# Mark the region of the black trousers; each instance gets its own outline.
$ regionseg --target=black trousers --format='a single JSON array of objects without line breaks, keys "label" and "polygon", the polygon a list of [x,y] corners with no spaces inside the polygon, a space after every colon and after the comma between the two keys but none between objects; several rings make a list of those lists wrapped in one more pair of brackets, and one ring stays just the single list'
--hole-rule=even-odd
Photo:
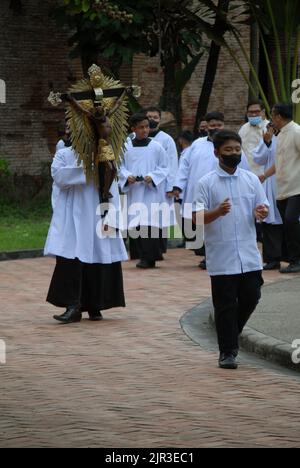
[{"label": "black trousers", "polygon": [[[162,258],[163,251],[162,250],[162,230],[158,228],[149,227],[146,228],[147,234],[147,238],[139,237],[137,240],[138,249],[141,261],[145,261],[149,263],[154,263]],[[145,226],[140,229],[145,230]]]},{"label": "black trousers", "polygon": [[287,246],[289,263],[295,263],[300,262],[300,224],[299,220],[300,216],[300,195],[296,195],[285,200],[281,200],[277,201],[277,205],[284,223],[284,229]]},{"label": "black trousers", "polygon": [[215,276],[211,277],[213,302],[215,313],[215,320],[218,338],[220,352],[224,353],[228,353],[239,349],[239,336],[242,332],[245,326],[258,304],[261,297],[261,288],[264,283],[261,270],[255,272],[233,275]]},{"label": "black trousers", "polygon": [[162,229],[160,234],[161,234],[160,244],[161,252],[162,254],[166,254],[168,250],[168,229],[166,228],[164,229]]},{"label": "black trousers", "polygon": [[275,262],[279,262],[286,259],[287,255],[284,234],[284,230],[283,225],[275,225],[266,223],[262,223],[261,226],[262,230],[263,250],[263,258],[265,263]]},{"label": "black trousers", "polygon": [[[158,228],[152,227],[143,226],[141,227],[137,227],[136,230],[141,232],[141,236],[136,239],[129,238],[130,252],[131,259],[139,259],[151,263],[155,262],[161,259],[163,254],[162,245],[162,230]],[[129,234],[130,237],[130,231]]]},{"label": "black trousers", "polygon": [[[189,219],[183,218],[182,221],[182,230],[184,238],[186,242],[194,242],[196,241],[196,231],[197,227],[196,224]],[[194,249],[194,252],[196,256],[205,256],[205,247],[203,244],[203,247],[199,249]],[[195,234],[192,238],[188,238],[186,235],[187,233],[185,232],[187,228],[187,225],[190,230],[192,226],[192,231],[195,232]],[[191,234],[193,233],[188,233]]]},{"label": "black trousers", "polygon": [[112,264],[87,264],[80,261],[78,259],[72,260],[57,256],[55,269],[50,286],[47,298],[48,302],[58,307],[79,306],[82,311],[99,311],[117,307],[125,307],[122,269],[121,262],[117,262]]}]

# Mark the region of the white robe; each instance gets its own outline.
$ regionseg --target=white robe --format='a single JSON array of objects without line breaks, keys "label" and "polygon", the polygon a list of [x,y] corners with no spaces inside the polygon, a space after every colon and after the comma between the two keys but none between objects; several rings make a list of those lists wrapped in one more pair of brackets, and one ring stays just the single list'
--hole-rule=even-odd
[{"label": "white robe", "polygon": [[[147,146],[139,147],[134,147],[131,140],[126,143],[124,154],[124,159],[119,172],[119,185],[122,191],[126,196],[127,211],[125,206],[124,212],[127,213],[126,225],[130,229],[139,226],[152,226],[162,228],[168,226],[168,217],[160,217],[160,210],[161,206],[164,202],[170,212],[169,206],[165,202],[165,185],[168,174],[168,159],[165,151],[160,144],[153,140]],[[129,176],[141,176],[143,177],[150,176],[155,184],[147,184],[143,181],[128,186],[127,181]]]},{"label": "white robe", "polygon": [[174,187],[175,179],[177,174],[179,163],[178,153],[176,145],[174,139],[168,134],[160,130],[159,132],[153,139],[159,143],[163,147],[167,154],[168,160],[168,176],[166,180],[165,188],[165,201],[169,204],[170,208],[170,218],[169,227],[176,225],[177,223],[175,212],[174,197],[170,198],[166,195],[167,192],[172,192]]},{"label": "white robe", "polygon": [[[55,184],[57,183],[53,182],[52,189],[51,202],[53,211],[54,211],[59,193],[59,187]],[[55,154],[60,150],[66,148],[65,143],[63,139],[62,139],[60,140],[59,140],[56,146],[56,150]]]},{"label": "white robe", "polygon": [[[267,178],[263,185],[269,202],[270,204],[268,217],[264,221],[265,223],[278,225],[282,224],[282,219],[279,211],[277,207],[276,199],[277,189],[276,174],[271,177]],[[262,139],[259,145],[254,149],[253,154],[253,159],[256,164],[263,167],[264,172],[275,164],[275,160],[277,148],[277,138],[273,137],[271,146],[269,148],[265,143],[263,139]]]},{"label": "white robe", "polygon": [[159,143],[160,143],[166,152],[168,157],[168,167],[169,171],[168,176],[166,180],[166,187],[165,192],[172,192],[173,190],[175,180],[178,169],[178,163],[179,165],[177,148],[174,139],[170,135],[160,130],[159,132],[153,139]]},{"label": "white robe", "polygon": [[[85,174],[82,166],[78,166],[75,151],[71,148],[66,148],[57,152],[54,158],[51,170],[54,181],[59,190],[44,252],[45,256],[59,256],[69,259],[77,258],[82,262],[91,264],[95,263],[108,264],[127,260],[128,258],[121,232],[122,226],[120,213],[121,208],[117,182],[112,183],[111,190],[113,197],[110,201],[110,208],[105,219],[101,218],[99,210],[99,193],[94,184],[87,184]],[[110,237],[102,232],[105,224],[110,226]]]},{"label": "white robe", "polygon": [[65,148],[65,146],[66,148],[65,143],[63,139],[60,139],[57,144],[56,147],[56,153],[60,150]]},{"label": "white robe", "polygon": [[[175,182],[175,186],[181,189],[183,198],[182,211],[183,218],[190,219],[192,218],[193,206],[195,195],[195,189],[199,180],[207,174],[217,168],[219,164],[214,152],[214,145],[207,137],[203,137],[196,140],[181,159],[179,168]],[[242,152],[242,161],[239,167],[245,170],[250,170],[246,156]]]}]

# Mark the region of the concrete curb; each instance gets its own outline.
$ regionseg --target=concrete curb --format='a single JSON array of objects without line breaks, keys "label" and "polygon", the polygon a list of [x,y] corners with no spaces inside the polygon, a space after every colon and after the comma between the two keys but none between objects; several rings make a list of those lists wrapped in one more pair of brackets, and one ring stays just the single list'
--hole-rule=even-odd
[{"label": "concrete curb", "polygon": [[[35,249],[31,250],[18,251],[4,252],[0,252],[0,262],[2,261],[17,260],[24,259],[39,258],[44,256],[43,251],[43,249]],[[178,239],[179,240],[175,239],[173,240],[169,240],[168,243],[168,247],[169,249],[173,249],[180,248],[182,245],[182,240]]]},{"label": "concrete curb", "polygon": [[[289,369],[300,372],[300,364],[293,363],[292,358],[292,354],[294,350],[290,344],[286,342],[264,334],[248,326],[246,326],[240,338],[240,342],[241,348],[249,352],[254,353],[266,360],[279,364]],[[214,315],[211,300],[207,301],[207,305],[210,309],[210,313],[209,315],[211,323],[215,326]]]},{"label": "concrete curb", "polygon": [[0,262],[3,261],[17,260],[24,259],[38,258],[43,257],[43,249],[35,249],[33,250],[18,251],[4,252],[0,252]]}]

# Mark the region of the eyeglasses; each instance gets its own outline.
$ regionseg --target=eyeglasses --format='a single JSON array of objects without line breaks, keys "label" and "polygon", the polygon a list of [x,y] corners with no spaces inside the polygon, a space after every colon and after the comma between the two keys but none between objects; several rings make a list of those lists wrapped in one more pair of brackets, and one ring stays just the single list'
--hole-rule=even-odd
[{"label": "eyeglasses", "polygon": [[254,111],[248,111],[247,115],[250,116],[256,116],[261,114],[261,110],[256,110]]}]

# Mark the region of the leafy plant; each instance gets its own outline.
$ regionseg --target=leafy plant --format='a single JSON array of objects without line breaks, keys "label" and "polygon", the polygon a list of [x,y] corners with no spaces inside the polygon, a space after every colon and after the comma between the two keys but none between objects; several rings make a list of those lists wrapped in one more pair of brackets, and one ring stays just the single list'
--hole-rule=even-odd
[{"label": "leafy plant", "polygon": [[0,177],[4,176],[5,177],[10,176],[11,174],[9,167],[9,162],[5,159],[1,159],[0,157]]}]

